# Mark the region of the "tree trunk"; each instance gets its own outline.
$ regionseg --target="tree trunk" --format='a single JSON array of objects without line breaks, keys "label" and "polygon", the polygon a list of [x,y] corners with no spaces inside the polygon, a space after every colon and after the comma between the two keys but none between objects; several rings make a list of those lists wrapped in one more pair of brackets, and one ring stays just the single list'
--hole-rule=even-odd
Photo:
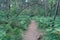
[{"label": "tree trunk", "polygon": [[44,3],[45,7],[44,5],[45,12],[44,16],[47,16],[48,14],[48,9],[47,11],[48,5],[48,0],[44,0]]}]

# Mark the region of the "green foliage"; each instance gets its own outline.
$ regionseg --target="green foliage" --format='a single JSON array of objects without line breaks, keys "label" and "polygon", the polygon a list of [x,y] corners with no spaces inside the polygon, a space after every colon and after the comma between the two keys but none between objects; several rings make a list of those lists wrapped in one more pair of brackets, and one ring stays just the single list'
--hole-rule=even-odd
[{"label": "green foliage", "polygon": [[7,19],[6,15],[7,15],[6,11],[4,11],[0,10],[0,21],[7,21]]},{"label": "green foliage", "polygon": [[[53,21],[53,17],[55,15],[55,11],[56,11],[56,0],[53,0],[53,1],[52,0],[48,0],[48,4],[50,5],[48,7],[49,7],[47,11],[50,11],[48,12],[49,15],[51,13],[52,16],[51,17],[47,16],[46,17],[44,16],[45,14],[44,13],[45,13],[45,10],[44,10],[44,3],[43,2],[41,2],[42,4],[38,5],[38,4],[36,4],[28,7],[23,10],[24,7],[26,7],[25,5],[28,5],[29,4],[30,5],[35,3],[35,1],[37,2],[37,0],[33,0],[33,1],[32,0],[30,1],[31,4],[28,3],[28,4],[25,4],[24,0],[23,0],[23,2],[22,2],[22,0],[20,1],[20,0],[10,0],[10,9],[8,14],[8,11],[5,10],[0,10],[0,40],[22,40],[23,38],[24,33],[26,30],[29,24],[30,24],[30,22],[33,19],[36,20],[38,27],[39,32],[41,30],[41,31],[44,30],[44,32],[46,32],[47,35],[45,35],[43,36],[42,40],[60,40],[60,18],[57,16],[55,21]],[[52,22],[54,22],[54,26],[52,27]],[[51,5],[51,2],[53,2],[53,4]],[[50,7],[52,7],[52,9],[49,9]],[[1,2],[2,0],[0,0]],[[7,16],[9,16],[7,17]],[[10,17],[8,18],[8,17]],[[23,3],[24,2],[24,3]],[[22,11],[21,11],[22,10]],[[41,29],[42,29],[42,30]]]},{"label": "green foliage", "polygon": [[[52,25],[52,21],[51,20],[53,20],[53,17],[39,17],[39,16],[36,16],[32,18],[35,19],[37,21],[38,27],[39,30],[41,30],[41,31],[44,30],[45,32],[47,32],[47,35],[43,36],[42,40],[60,40],[59,38],[60,38],[59,34],[60,35],[60,20],[58,16],[55,21],[54,27],[51,26]],[[42,29],[42,30],[41,29]],[[54,29],[54,30],[53,30]],[[56,34],[57,33],[57,34]]]}]

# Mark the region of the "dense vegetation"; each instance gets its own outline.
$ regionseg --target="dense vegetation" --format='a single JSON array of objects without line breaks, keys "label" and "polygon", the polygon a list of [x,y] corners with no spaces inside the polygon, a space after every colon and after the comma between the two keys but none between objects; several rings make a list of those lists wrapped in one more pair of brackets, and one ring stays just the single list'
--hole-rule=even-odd
[{"label": "dense vegetation", "polygon": [[1,0],[0,1],[0,40],[22,40],[23,34],[24,34],[24,30],[25,32],[31,20],[33,19],[37,22],[38,26],[38,30],[42,31],[43,29],[45,33],[46,31],[47,35],[44,35],[42,39],[43,40],[60,40],[60,0],[3,0],[5,1]]}]

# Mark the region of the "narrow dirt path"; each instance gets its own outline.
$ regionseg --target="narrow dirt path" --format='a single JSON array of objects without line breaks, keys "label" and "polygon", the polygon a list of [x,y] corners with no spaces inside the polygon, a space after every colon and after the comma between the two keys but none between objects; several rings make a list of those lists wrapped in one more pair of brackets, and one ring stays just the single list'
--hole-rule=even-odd
[{"label": "narrow dirt path", "polygon": [[39,40],[37,39],[39,35],[38,36],[38,31],[36,22],[33,20],[32,20],[28,28],[27,27],[27,31],[25,33],[23,40]]}]

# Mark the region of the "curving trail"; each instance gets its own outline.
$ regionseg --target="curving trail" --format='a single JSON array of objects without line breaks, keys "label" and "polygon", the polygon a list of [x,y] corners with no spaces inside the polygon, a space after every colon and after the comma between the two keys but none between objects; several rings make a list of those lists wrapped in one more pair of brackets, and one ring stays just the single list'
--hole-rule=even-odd
[{"label": "curving trail", "polygon": [[38,40],[38,35],[39,37],[38,32],[37,25],[35,21],[36,20],[32,20],[30,24],[29,23],[29,27],[28,27],[26,32],[25,33],[23,40]]}]

